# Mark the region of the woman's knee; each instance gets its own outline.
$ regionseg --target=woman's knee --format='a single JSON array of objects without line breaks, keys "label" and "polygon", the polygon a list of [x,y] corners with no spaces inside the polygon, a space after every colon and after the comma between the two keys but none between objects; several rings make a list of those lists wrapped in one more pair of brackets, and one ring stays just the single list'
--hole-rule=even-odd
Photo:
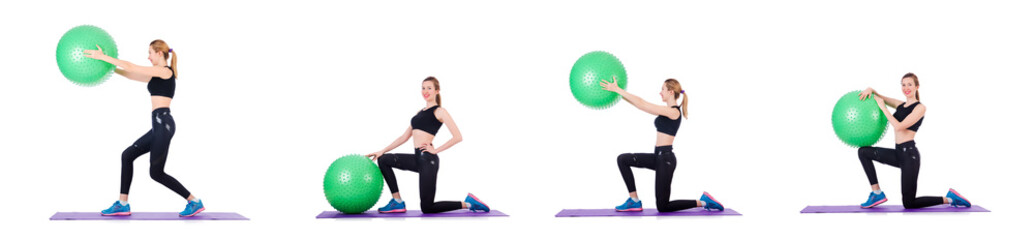
[{"label": "woman's knee", "polygon": [[619,166],[629,166],[634,165],[634,162],[635,158],[634,154],[628,153],[622,153],[624,154],[620,154],[617,158],[617,162]]}]

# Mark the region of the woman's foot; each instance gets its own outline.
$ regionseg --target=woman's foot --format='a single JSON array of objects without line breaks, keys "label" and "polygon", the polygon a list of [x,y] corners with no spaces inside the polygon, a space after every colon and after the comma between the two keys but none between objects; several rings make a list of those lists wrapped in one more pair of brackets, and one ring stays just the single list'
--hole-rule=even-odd
[{"label": "woman's foot", "polygon": [[205,208],[203,204],[200,199],[197,199],[189,201],[183,211],[179,213],[180,217],[190,217],[195,215],[205,210]]},{"label": "woman's foot", "polygon": [[476,197],[472,194],[468,193],[468,195],[464,202],[468,203],[468,209],[473,212],[489,212],[490,208]]},{"label": "woman's foot", "polygon": [[724,211],[724,206],[719,202],[712,196],[707,192],[705,191],[700,198],[700,200],[704,202],[704,204],[703,208],[708,211]]},{"label": "woman's foot", "polygon": [[639,212],[643,211],[642,205],[641,201],[636,201],[634,200],[630,197],[622,204],[615,207],[615,210],[619,212]]},{"label": "woman's foot", "polygon": [[871,208],[886,202],[887,200],[885,193],[881,191],[879,194],[872,192],[870,194],[867,201],[861,204],[861,208]]},{"label": "woman's foot", "polygon": [[946,196],[946,197],[950,199],[950,205],[953,207],[963,207],[967,208],[971,207],[971,203],[965,198],[963,196],[953,189],[949,189],[949,191]]},{"label": "woman's foot", "polygon": [[119,202],[121,201],[116,201],[110,207],[106,209],[101,211],[102,215],[105,216],[126,216],[131,215],[130,207],[128,203],[124,205]]},{"label": "woman's foot", "polygon": [[406,209],[405,202],[400,202],[393,198],[392,198],[387,205],[378,209],[379,214],[380,213],[405,213]]}]

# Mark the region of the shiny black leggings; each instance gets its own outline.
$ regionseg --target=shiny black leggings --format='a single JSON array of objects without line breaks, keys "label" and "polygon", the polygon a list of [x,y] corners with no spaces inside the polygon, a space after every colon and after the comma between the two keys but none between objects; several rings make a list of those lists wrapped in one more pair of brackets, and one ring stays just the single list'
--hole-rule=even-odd
[{"label": "shiny black leggings", "polygon": [[174,121],[169,108],[159,108],[152,111],[151,117],[152,129],[134,142],[132,146],[126,148],[122,154],[121,181],[121,188],[120,193],[125,194],[129,194],[131,184],[133,175],[133,163],[135,159],[144,154],[150,152],[150,175],[152,179],[160,183],[186,199],[191,194],[183,185],[174,178],[164,172],[164,167],[166,163],[169,148],[171,141],[176,129]]},{"label": "shiny black leggings", "polygon": [[457,201],[446,201],[434,202],[436,191],[436,180],[440,162],[437,155],[423,152],[419,149],[415,149],[415,154],[383,154],[378,160],[378,164],[381,170],[383,176],[392,194],[400,192],[399,191],[395,175],[392,168],[396,168],[409,171],[417,172],[419,176],[420,206],[423,213],[437,213],[455,210],[462,209],[462,203]]},{"label": "shiny black leggings", "polygon": [[646,168],[657,171],[655,181],[657,208],[659,212],[669,212],[683,210],[697,207],[697,200],[678,200],[670,201],[671,185],[672,180],[677,161],[672,151],[672,146],[660,146],[655,148],[655,153],[627,153],[619,155],[617,159],[618,166],[627,188],[629,192],[636,192],[635,181],[630,167]]},{"label": "shiny black leggings", "polygon": [[895,149],[871,147],[862,147],[858,149],[858,155],[870,184],[878,184],[877,177],[873,161],[875,161],[901,169],[902,201],[905,208],[910,209],[928,207],[943,204],[943,198],[939,197],[916,197],[917,189],[918,176],[920,168],[920,155],[914,141],[910,141],[895,145]]}]

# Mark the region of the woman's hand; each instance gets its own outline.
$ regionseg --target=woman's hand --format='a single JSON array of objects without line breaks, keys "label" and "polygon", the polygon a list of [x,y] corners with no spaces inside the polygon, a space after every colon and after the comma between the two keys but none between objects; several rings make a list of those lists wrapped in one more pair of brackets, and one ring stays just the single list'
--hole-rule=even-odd
[{"label": "woman's hand", "polygon": [[103,51],[99,45],[95,45],[97,46],[97,50],[84,50],[84,57],[101,60],[99,59],[106,57],[106,56]]},{"label": "woman's hand", "polygon": [[877,95],[874,95],[873,97],[876,102],[877,102],[878,106],[882,109],[886,107],[886,104],[883,98]]},{"label": "woman's hand", "polygon": [[436,150],[432,144],[425,144],[425,145],[420,147],[420,148],[423,152],[427,152],[431,154],[438,154],[439,152],[437,149]]},{"label": "woman's hand", "polygon": [[616,77],[617,76],[613,77],[613,82],[607,82],[606,80],[602,79],[601,78],[600,86],[603,87],[603,90],[615,92],[622,90],[617,83],[617,81]]},{"label": "woman's hand", "polygon": [[859,94],[859,100],[864,100],[874,93],[874,91],[871,87],[864,90],[860,93]]},{"label": "woman's hand", "polygon": [[384,151],[380,151],[372,153],[365,155],[365,156],[369,158],[372,158],[372,161],[375,161],[385,153]]}]

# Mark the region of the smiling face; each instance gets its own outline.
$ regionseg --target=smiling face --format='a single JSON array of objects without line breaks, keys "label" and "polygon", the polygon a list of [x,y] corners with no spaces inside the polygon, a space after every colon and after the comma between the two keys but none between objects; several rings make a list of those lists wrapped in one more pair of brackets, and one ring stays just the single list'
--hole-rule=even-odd
[{"label": "smiling face", "polygon": [[673,99],[674,91],[670,90],[667,86],[667,84],[662,84],[662,86],[661,90],[659,94],[661,98],[662,101],[668,101],[669,99]]},{"label": "smiling face", "polygon": [[435,97],[437,96],[439,90],[438,90],[433,81],[423,81],[422,84],[421,90],[422,96],[425,101],[435,101]]},{"label": "smiling face", "polygon": [[164,55],[162,53],[158,52],[152,47],[148,47],[148,59],[152,64],[153,65],[158,67],[159,63],[164,63],[165,61]]},{"label": "smiling face", "polygon": [[908,98],[914,98],[919,86],[918,85],[915,78],[911,77],[906,77],[901,79],[901,89],[903,94]]}]

